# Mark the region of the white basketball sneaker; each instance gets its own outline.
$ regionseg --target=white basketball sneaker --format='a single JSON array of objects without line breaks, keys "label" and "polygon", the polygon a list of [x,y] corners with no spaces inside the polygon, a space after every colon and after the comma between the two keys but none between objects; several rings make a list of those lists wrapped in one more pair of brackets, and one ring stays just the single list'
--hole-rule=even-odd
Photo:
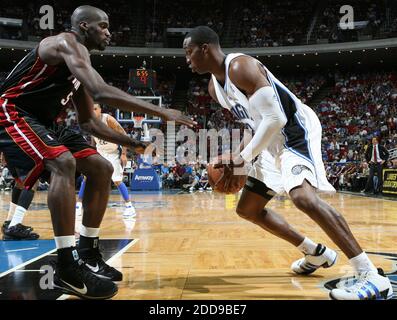
[{"label": "white basketball sneaker", "polygon": [[316,251],[314,255],[305,255],[305,257],[298,260],[292,263],[291,268],[295,273],[303,275],[307,275],[312,273],[321,267],[328,268],[332,266],[336,263],[338,254],[333,250],[321,244],[318,244]]},{"label": "white basketball sneaker", "polygon": [[336,300],[387,300],[392,299],[393,295],[393,289],[390,281],[384,274],[383,269],[378,269],[378,272],[373,271],[369,271],[361,272],[355,276],[357,280],[353,285],[349,286],[344,286],[331,290],[330,294],[330,298]]}]

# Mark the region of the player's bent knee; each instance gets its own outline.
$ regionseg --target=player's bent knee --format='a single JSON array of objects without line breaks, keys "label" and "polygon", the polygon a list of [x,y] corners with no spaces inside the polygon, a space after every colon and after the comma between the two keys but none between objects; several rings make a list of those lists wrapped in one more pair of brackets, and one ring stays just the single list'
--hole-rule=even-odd
[{"label": "player's bent knee", "polygon": [[249,210],[249,209],[245,207],[237,206],[236,211],[237,214],[242,218],[249,221],[253,221],[257,220],[255,218],[257,215],[257,213],[252,210]]},{"label": "player's bent knee", "polygon": [[70,152],[67,152],[63,153],[58,157],[54,159],[48,160],[46,160],[46,168],[53,172],[54,172],[61,175],[66,175],[73,174],[74,176],[76,169],[76,163],[75,159],[71,153]]},{"label": "player's bent knee", "polygon": [[[109,179],[112,175],[114,170],[112,165],[109,161],[102,157],[98,156],[94,156],[89,159],[90,161],[88,166],[87,164],[85,170],[84,174],[88,177],[95,178],[104,178]],[[100,172],[100,175],[97,174]]]},{"label": "player's bent knee", "polygon": [[318,210],[319,204],[318,198],[312,195],[309,195],[303,192],[297,192],[295,193],[291,193],[290,196],[292,201],[297,208],[307,213],[313,213]]},{"label": "player's bent knee", "polygon": [[108,176],[111,177],[113,173],[114,169],[111,163],[108,161],[104,159],[104,161],[102,161],[101,166],[102,172]]}]

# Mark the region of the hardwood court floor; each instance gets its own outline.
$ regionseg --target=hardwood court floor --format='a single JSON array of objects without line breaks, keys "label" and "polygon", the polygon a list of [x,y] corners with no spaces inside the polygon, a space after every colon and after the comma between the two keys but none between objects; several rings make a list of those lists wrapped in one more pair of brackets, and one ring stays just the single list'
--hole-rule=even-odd
[{"label": "hardwood court floor", "polygon": [[[197,192],[192,194],[141,194],[133,196],[137,212],[136,222],[123,220],[121,203],[118,195],[111,195],[110,205],[117,203],[119,207],[108,207],[101,233],[101,238],[133,238],[139,240],[123,254],[112,261],[112,265],[124,273],[124,281],[119,284],[119,292],[115,299],[317,299],[328,299],[328,293],[323,284],[329,281],[352,273],[346,258],[341,254],[338,263],[330,269],[321,269],[309,277],[294,275],[290,270],[290,264],[303,255],[288,243],[279,239],[237,216],[234,211],[238,196],[226,196],[214,193]],[[354,233],[365,250],[371,252],[370,256],[378,267],[382,267],[388,273],[396,271],[396,261],[389,260],[387,254],[397,254],[397,202],[343,194],[321,196],[344,214]],[[278,211],[297,229],[314,240],[336,248],[318,226],[302,213],[294,208],[290,200],[281,198],[272,201],[270,207]],[[49,213],[45,206],[47,193],[39,192],[31,211],[25,220],[25,224],[33,226],[40,234],[42,239],[53,239]],[[10,193],[1,193],[0,197],[1,219],[5,219]]]}]

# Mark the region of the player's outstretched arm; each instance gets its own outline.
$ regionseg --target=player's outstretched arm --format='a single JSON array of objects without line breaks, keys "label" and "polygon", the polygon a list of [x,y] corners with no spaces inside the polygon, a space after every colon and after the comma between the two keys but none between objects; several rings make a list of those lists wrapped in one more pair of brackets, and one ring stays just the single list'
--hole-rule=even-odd
[{"label": "player's outstretched arm", "polygon": [[[56,60],[65,62],[71,72],[84,86],[89,94],[95,101],[119,108],[125,111],[145,113],[161,117],[165,120],[173,121],[190,126],[192,126],[196,123],[182,114],[180,110],[164,109],[136,98],[115,87],[108,85],[99,74],[92,66],[87,48],[80,44],[72,34],[64,33],[47,41],[53,41],[56,51]],[[39,50],[40,54],[45,55],[46,46],[42,46],[45,48]]]},{"label": "player's outstretched arm", "polygon": [[72,99],[76,110],[79,124],[81,129],[103,140],[124,146],[131,149],[137,153],[143,154],[147,145],[144,143],[131,138],[128,135],[120,133],[110,128],[99,119],[95,115],[93,107],[93,100],[82,85],[80,87]]},{"label": "player's outstretched arm", "polygon": [[[124,129],[120,124],[113,116],[109,115],[108,114],[107,121],[107,125],[112,129],[120,133],[121,134],[127,135],[126,131]],[[125,167],[127,163],[127,148],[124,146],[123,145],[120,157],[120,160],[122,167]]]}]

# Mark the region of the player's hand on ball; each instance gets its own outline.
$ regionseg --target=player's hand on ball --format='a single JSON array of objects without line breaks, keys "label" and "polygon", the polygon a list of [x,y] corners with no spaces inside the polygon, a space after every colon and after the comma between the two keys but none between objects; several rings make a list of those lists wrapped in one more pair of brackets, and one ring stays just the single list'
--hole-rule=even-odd
[{"label": "player's hand on ball", "polygon": [[215,160],[214,167],[216,169],[222,168],[222,167],[226,169],[226,170],[229,174],[238,173],[233,170],[233,169],[238,168],[244,168],[246,164],[244,160],[239,153],[226,153],[220,156]]},{"label": "player's hand on ball", "polygon": [[163,115],[161,116],[163,120],[168,121],[174,121],[180,124],[186,125],[192,127],[197,124],[197,123],[190,118],[182,114],[183,113],[179,110],[172,109],[168,109],[166,110],[165,110]]},{"label": "player's hand on ball", "polygon": [[246,181],[247,175],[247,171],[244,165],[244,161],[241,162],[239,158],[235,155],[231,154],[224,154],[213,160],[208,167],[208,171],[209,181],[214,190],[223,193],[230,194],[237,193],[244,185]]}]

